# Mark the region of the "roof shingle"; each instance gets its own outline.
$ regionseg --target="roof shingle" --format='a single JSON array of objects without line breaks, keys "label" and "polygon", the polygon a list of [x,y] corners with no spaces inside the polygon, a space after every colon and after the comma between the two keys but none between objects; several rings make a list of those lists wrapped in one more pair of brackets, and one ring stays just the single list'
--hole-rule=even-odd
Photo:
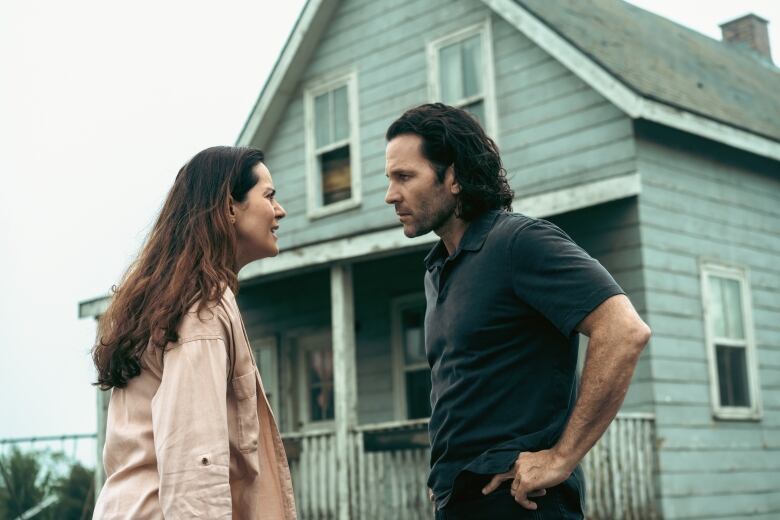
[{"label": "roof shingle", "polygon": [[620,0],[514,0],[519,4],[597,63],[625,85],[644,97],[779,141],[780,137],[780,70],[767,60],[746,49],[716,40]]}]

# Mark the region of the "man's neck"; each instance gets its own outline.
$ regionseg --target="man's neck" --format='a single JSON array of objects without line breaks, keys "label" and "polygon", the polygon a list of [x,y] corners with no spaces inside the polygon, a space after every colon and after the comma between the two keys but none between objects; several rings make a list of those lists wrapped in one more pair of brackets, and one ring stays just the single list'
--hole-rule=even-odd
[{"label": "man's neck", "polygon": [[449,256],[457,249],[464,234],[470,223],[459,218],[453,214],[442,226],[434,231],[442,240],[447,250]]}]

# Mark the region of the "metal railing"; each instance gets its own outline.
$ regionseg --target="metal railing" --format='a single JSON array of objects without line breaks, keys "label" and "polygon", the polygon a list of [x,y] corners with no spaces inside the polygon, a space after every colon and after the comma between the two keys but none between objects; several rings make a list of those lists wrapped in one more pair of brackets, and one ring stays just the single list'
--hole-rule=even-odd
[{"label": "metal railing", "polygon": [[95,443],[97,438],[96,433],[85,433],[83,434],[70,434],[35,436],[8,438],[0,439],[0,454],[4,454],[15,447],[21,451],[47,451],[53,453],[61,453],[73,460],[85,460],[88,466],[94,464]]}]

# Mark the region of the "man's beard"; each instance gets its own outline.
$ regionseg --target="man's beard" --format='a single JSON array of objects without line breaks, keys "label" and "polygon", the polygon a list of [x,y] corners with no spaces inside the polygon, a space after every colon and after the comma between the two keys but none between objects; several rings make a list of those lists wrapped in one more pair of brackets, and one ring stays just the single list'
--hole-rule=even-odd
[{"label": "man's beard", "polygon": [[415,219],[413,228],[410,233],[404,233],[408,238],[412,238],[423,235],[441,228],[454,213],[456,208],[456,201],[452,199],[452,203],[440,205],[434,209],[429,206],[419,219]]}]

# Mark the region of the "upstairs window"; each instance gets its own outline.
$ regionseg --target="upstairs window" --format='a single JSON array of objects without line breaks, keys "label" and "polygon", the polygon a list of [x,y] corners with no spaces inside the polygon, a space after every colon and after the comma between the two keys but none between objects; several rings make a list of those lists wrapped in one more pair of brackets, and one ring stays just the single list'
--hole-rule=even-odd
[{"label": "upstairs window", "polygon": [[745,270],[708,263],[702,265],[702,289],[707,347],[710,369],[711,397],[715,416],[724,419],[754,419],[760,417],[760,402],[757,365],[752,324],[749,287]]},{"label": "upstairs window", "polygon": [[495,112],[492,52],[490,24],[487,20],[485,23],[466,28],[456,33],[429,43],[428,48],[429,74],[429,89],[432,100],[465,109],[475,116],[489,135],[495,138]]},{"label": "upstairs window", "polygon": [[351,74],[329,81],[322,81],[311,84],[305,91],[305,118],[307,133],[307,188],[308,216],[313,219],[356,207],[360,201],[360,181],[358,139],[356,87],[355,75]]}]

